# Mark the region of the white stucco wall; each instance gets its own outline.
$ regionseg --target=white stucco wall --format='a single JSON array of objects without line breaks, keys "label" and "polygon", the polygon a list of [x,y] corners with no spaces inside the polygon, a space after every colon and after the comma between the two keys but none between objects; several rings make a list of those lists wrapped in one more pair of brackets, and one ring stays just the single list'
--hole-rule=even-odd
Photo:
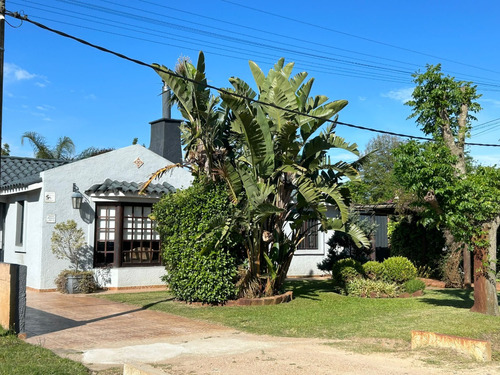
[{"label": "white stucco wall", "polygon": [[[55,289],[54,280],[62,269],[69,268],[69,261],[57,259],[51,250],[51,237],[55,224],[72,219],[84,230],[87,243],[93,248],[94,244],[95,208],[95,199],[83,193],[94,184],[102,183],[107,179],[137,183],[146,181],[152,173],[168,164],[166,159],[140,145],[133,145],[124,148],[55,168],[41,173],[42,187],[27,206],[26,239],[26,247],[30,252],[21,256],[10,250],[15,240],[15,230],[10,227],[6,228],[5,245],[5,261],[28,265],[28,275],[27,286],[36,289]],[[163,267],[124,267],[119,269],[110,269],[107,287],[161,285],[160,277],[165,273]],[[192,180],[191,174],[185,170],[177,168],[152,183],[167,182],[176,188],[188,187]],[[72,209],[71,198],[73,191],[74,182],[84,196],[84,202],[80,210]],[[152,202],[157,200],[138,196],[131,199],[122,198],[124,202]],[[15,225],[15,219],[9,216],[15,214],[14,205],[10,205],[6,221],[9,226]],[[55,198],[53,202],[46,202],[45,197],[48,193]],[[134,162],[138,157],[144,164],[138,168]],[[20,194],[6,198],[10,200],[22,199]],[[110,200],[120,200],[120,198],[109,197]],[[50,222],[52,217],[55,217],[55,222]]]},{"label": "white stucco wall", "polygon": [[[3,200],[6,205],[6,217],[4,239],[4,261],[8,263],[13,263],[27,266],[27,284],[35,288],[40,286],[41,266],[40,261],[41,257],[39,244],[41,243],[42,233],[39,223],[41,218],[42,206],[39,202],[41,188],[28,191],[21,192],[7,197]],[[23,242],[21,246],[16,244],[17,222],[17,217],[18,213],[17,206],[17,202],[24,202],[24,215]]]},{"label": "white stucco wall", "polygon": [[[323,270],[318,269],[317,264],[322,262],[326,257],[328,253],[328,247],[327,242],[334,233],[334,231],[329,231],[325,232],[318,232],[318,250],[296,250],[289,269],[288,276],[318,276],[326,274]],[[328,207],[327,212],[327,217],[334,218],[338,217],[338,212],[331,207]]]}]

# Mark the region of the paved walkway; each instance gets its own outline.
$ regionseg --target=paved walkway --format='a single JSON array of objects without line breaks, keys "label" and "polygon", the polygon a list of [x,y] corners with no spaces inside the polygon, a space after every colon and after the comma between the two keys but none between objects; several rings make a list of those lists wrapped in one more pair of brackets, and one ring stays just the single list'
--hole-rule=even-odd
[{"label": "paved walkway", "polygon": [[[62,356],[83,362],[88,367],[94,370],[120,366],[125,363],[154,363],[169,374],[226,374],[253,375],[263,373],[270,375],[321,374],[371,374],[378,375],[457,374],[456,370],[423,367],[421,362],[407,355],[403,358],[390,354],[375,354],[365,355],[344,351],[335,347],[335,341],[327,340],[271,337],[246,334],[230,328],[159,312],[151,311],[86,295],[64,295],[57,293],[44,293],[28,292],[26,325],[27,341],[50,349]],[[489,374],[500,373],[500,368],[496,363],[465,371],[460,368],[459,374]]]}]

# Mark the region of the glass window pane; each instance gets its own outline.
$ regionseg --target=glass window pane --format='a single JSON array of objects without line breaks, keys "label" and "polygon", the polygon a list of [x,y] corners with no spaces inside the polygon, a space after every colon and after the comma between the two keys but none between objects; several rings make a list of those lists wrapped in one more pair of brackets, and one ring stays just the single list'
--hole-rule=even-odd
[{"label": "glass window pane", "polygon": [[134,216],[137,217],[141,217],[142,215],[142,207],[140,206],[134,206]]},{"label": "glass window pane", "polygon": [[152,208],[150,207],[144,207],[143,209],[144,215],[145,217],[150,215],[152,211]]},{"label": "glass window pane", "polygon": [[130,206],[125,206],[124,209],[124,217],[130,217],[132,214],[132,207]]},{"label": "glass window pane", "polygon": [[114,218],[116,215],[116,211],[115,207],[109,207],[109,216]]}]

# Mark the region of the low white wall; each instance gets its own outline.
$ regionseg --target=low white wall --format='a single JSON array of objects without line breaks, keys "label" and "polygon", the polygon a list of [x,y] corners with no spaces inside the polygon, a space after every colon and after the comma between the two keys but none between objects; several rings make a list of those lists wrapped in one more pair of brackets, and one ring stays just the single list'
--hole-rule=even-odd
[{"label": "low white wall", "polygon": [[133,267],[111,268],[97,268],[93,270],[96,276],[97,281],[101,287],[112,288],[143,287],[162,285],[166,285],[161,279],[165,274],[165,268],[162,266],[154,266],[152,267]]}]

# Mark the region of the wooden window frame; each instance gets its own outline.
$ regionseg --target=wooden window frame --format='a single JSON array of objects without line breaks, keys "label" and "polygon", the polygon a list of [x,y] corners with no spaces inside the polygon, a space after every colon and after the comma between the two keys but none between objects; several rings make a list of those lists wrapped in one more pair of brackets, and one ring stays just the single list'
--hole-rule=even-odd
[{"label": "wooden window frame", "polygon": [[[123,267],[158,266],[162,265],[161,254],[161,243],[157,234],[154,232],[153,223],[150,222],[150,226],[143,227],[147,217],[148,216],[144,216],[144,207],[152,208],[152,203],[106,202],[100,202],[96,204],[96,215],[94,257],[94,267]],[[107,251],[108,247],[106,240],[100,240],[100,233],[104,230],[100,226],[102,219],[100,216],[100,210],[104,207],[115,207],[115,217],[113,251]],[[130,218],[132,223],[140,223],[141,230],[134,226],[125,228],[125,211],[127,207],[132,207],[133,214]],[[104,241],[104,262],[97,262],[99,250],[103,246],[98,246]],[[132,239],[125,239],[124,236],[127,229],[132,231]],[[106,253],[113,253],[113,262],[106,262]],[[138,216],[134,215],[135,207],[140,207],[142,215]],[[149,233],[150,240],[144,238],[145,228]],[[135,239],[133,235],[139,233],[140,239]],[[109,216],[105,216],[104,220],[109,219]],[[149,247],[146,247],[147,242],[149,242]],[[139,247],[133,245],[139,243]]]}]

